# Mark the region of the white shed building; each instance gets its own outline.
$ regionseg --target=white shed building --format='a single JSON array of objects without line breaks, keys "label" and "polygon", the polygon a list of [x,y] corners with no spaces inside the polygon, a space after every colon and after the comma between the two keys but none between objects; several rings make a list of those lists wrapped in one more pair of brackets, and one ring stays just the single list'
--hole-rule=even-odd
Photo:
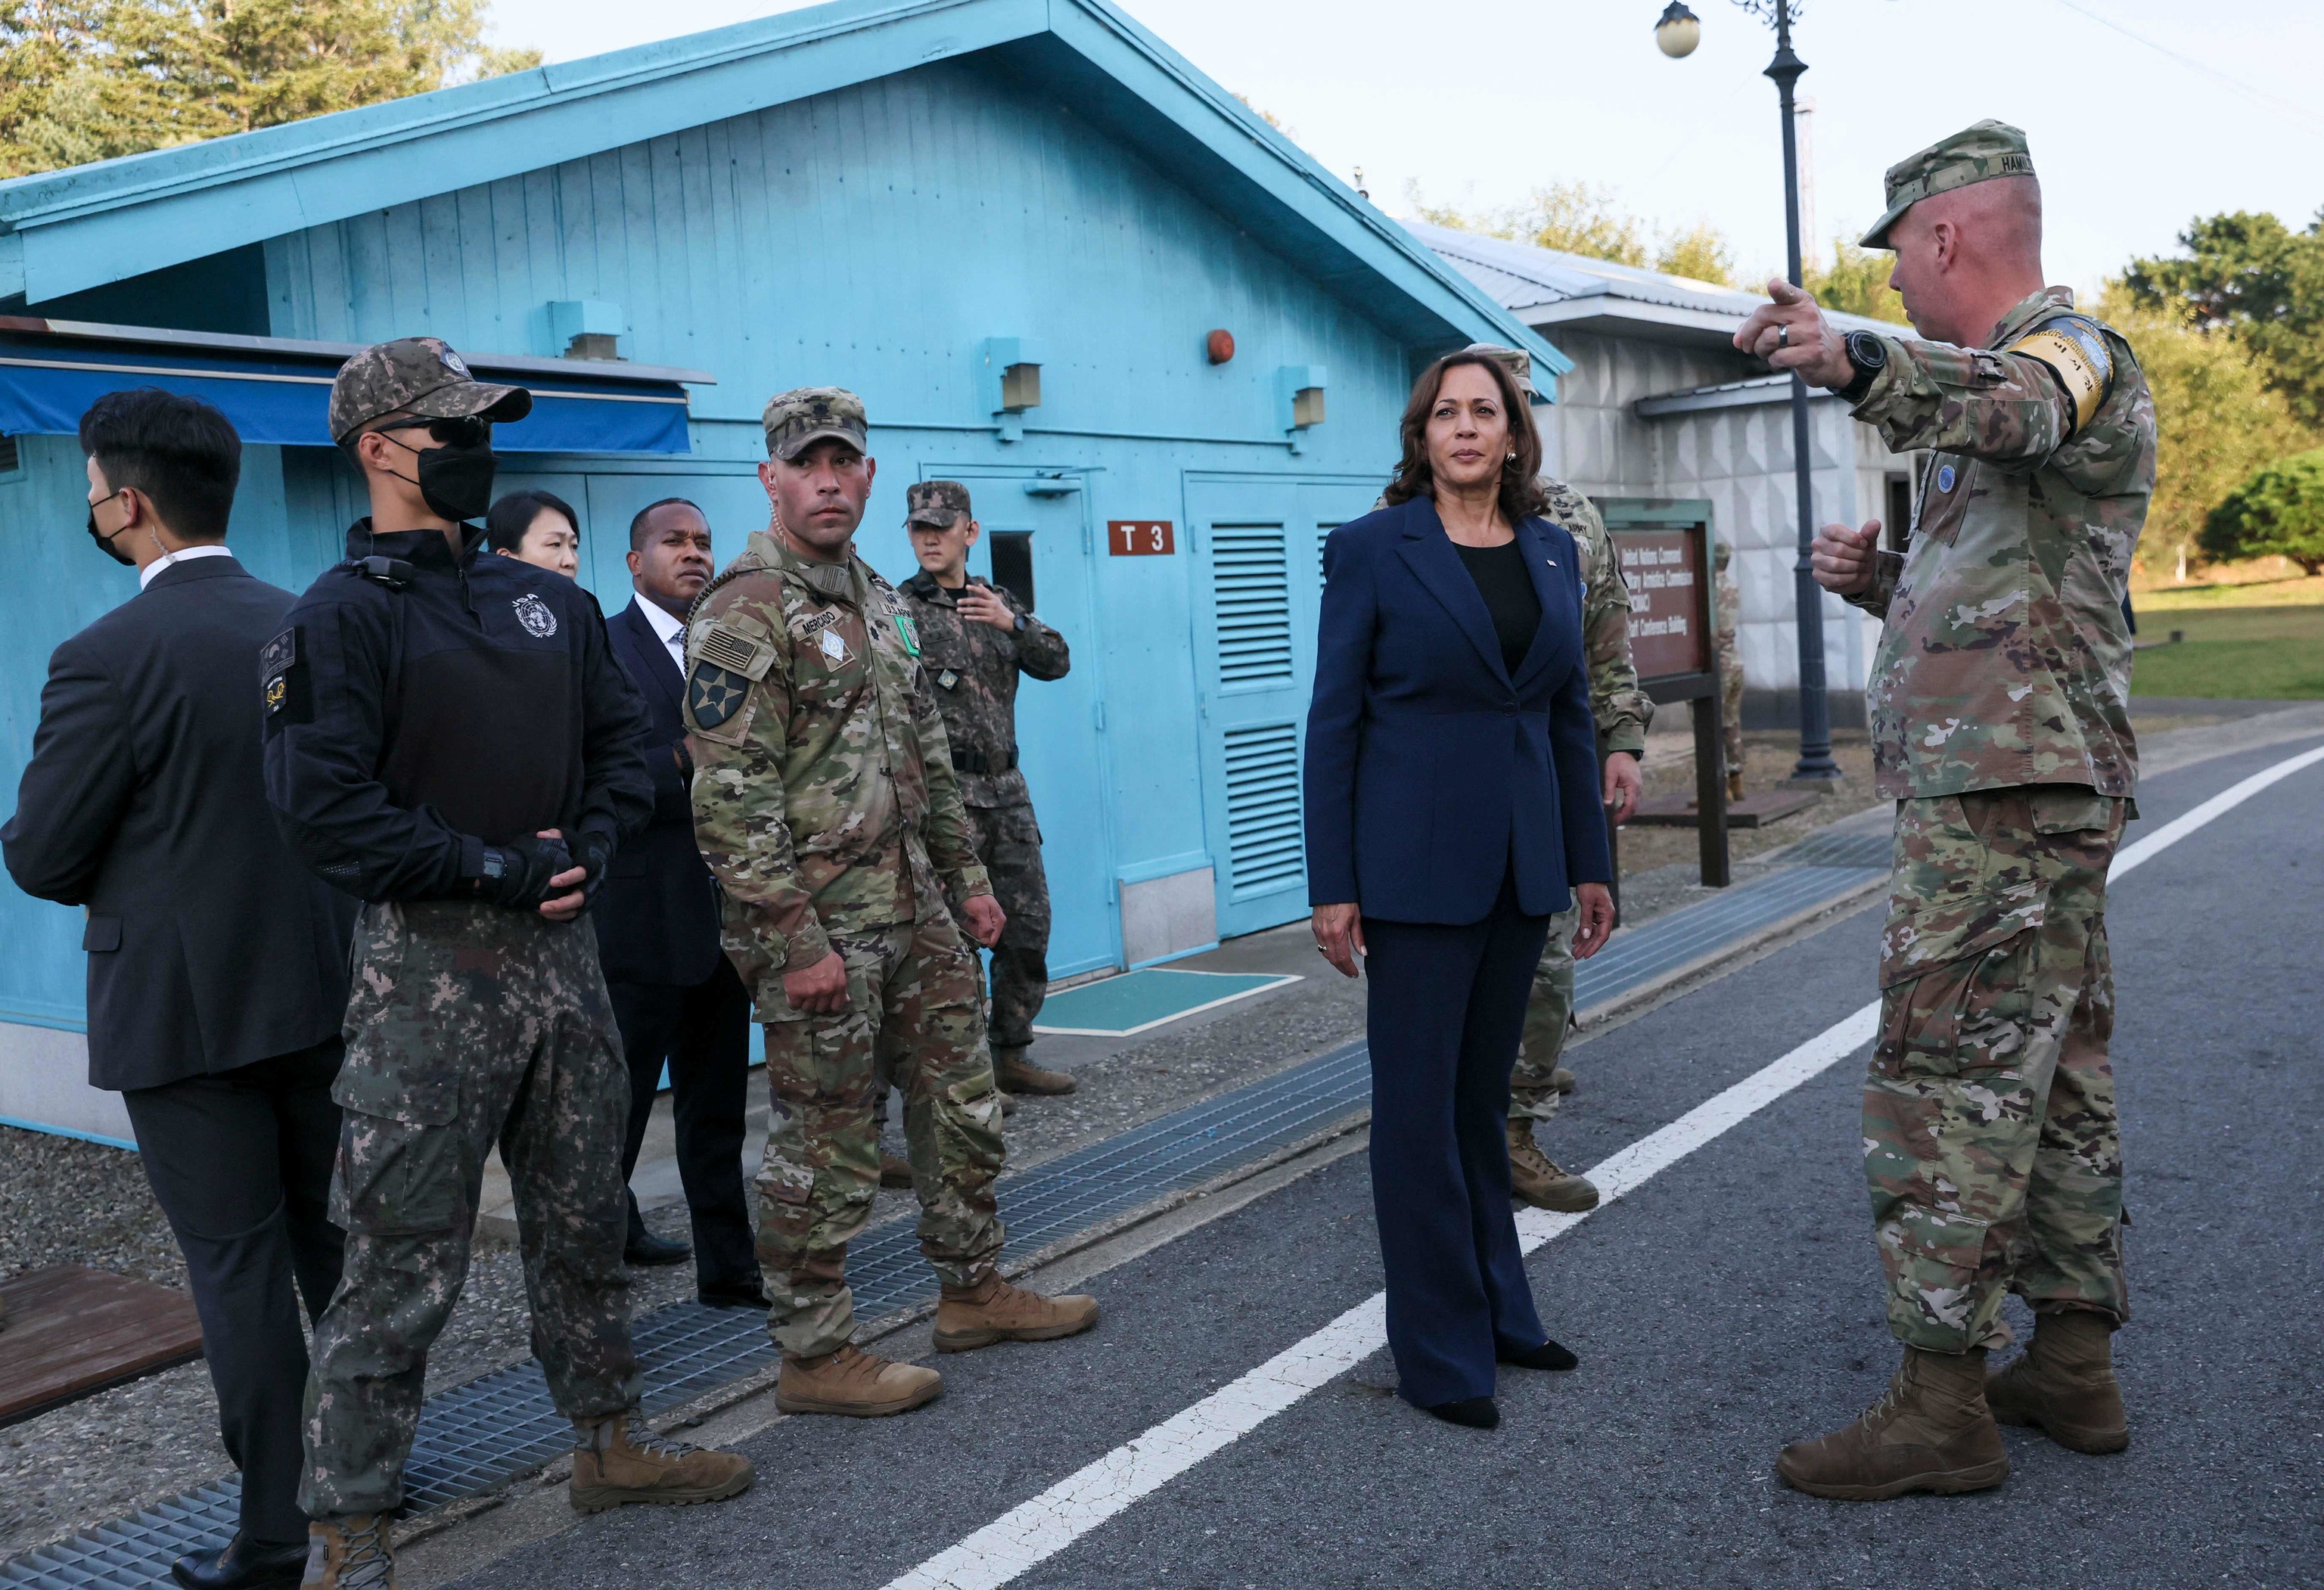
[{"label": "white shed building", "polygon": [[[1732,348],[1731,335],[1764,298],[1680,277],[1407,220],[1406,227],[1575,363],[1559,380],[1557,402],[1542,410],[1547,469],[1593,497],[1708,499],[1716,538],[1731,545],[1743,607],[1738,642],[1747,678],[1745,723],[1755,728],[1796,725],[1795,494],[1788,380]],[[1809,409],[1816,521],[1889,519],[1911,505],[1912,456],[1890,455],[1873,428],[1853,421],[1839,398],[1812,391]],[[1862,726],[1862,689],[1877,637],[1877,622],[1829,595],[1825,600],[1826,667],[1835,725]],[[1841,323],[1895,333],[1896,326],[1843,315]]]}]

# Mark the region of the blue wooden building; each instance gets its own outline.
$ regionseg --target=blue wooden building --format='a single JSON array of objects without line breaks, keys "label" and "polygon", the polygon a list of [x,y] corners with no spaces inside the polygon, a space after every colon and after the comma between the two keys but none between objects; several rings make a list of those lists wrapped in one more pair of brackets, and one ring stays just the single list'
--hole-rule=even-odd
[{"label": "blue wooden building", "polygon": [[[230,542],[257,574],[298,588],[331,559],[357,506],[354,478],[322,433],[322,393],[352,345],[427,332],[545,395],[533,418],[503,432],[503,487],[549,487],[584,511],[584,577],[610,610],[628,600],[625,525],[638,506],[673,494],[704,505],[724,560],[765,519],[759,412],[770,393],[801,384],[845,384],[865,396],[880,475],[860,546],[883,572],[909,574],[902,497],[915,478],[965,480],[988,537],[1075,649],[1071,677],[1022,693],[1020,732],[1055,897],[1054,975],[1157,960],[1305,914],[1296,785],[1324,533],[1369,507],[1394,461],[1396,419],[1416,369],[1444,349],[1482,338],[1526,346],[1546,373],[1566,362],[1471,283],[1104,0],[841,0],[835,5],[222,140],[0,185],[0,787],[12,792],[29,748],[51,647],[136,588],[82,540],[84,481],[72,424],[94,391],[149,381],[203,393],[235,417],[250,444]],[[78,914],[8,891],[0,899],[0,1117],[111,1135],[112,1100],[81,1088]]]}]

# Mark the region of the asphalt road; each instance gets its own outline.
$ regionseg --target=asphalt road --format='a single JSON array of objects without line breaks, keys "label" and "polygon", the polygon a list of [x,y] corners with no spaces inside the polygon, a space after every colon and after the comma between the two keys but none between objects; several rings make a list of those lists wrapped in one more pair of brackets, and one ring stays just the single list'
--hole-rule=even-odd
[{"label": "asphalt road", "polygon": [[[2015,1474],[1995,1493],[1865,1505],[1818,1502],[1784,1490],[1769,1468],[1778,1445],[1846,1422],[1879,1394],[1896,1356],[1882,1322],[1857,1150],[1859,1056],[1845,1059],[1536,1252],[1528,1266],[1545,1322],[1583,1361],[1563,1377],[1506,1371],[1498,1432],[1455,1430],[1397,1402],[1388,1356],[1379,1353],[1013,1580],[1021,1586],[1657,1585],[2324,1585],[2324,1408],[2316,1391],[2324,1255],[2319,899],[2324,899],[2324,764],[2315,764],[2224,815],[2122,881],[2110,913],[2120,999],[2116,1055],[2126,1123],[2134,1320],[2116,1339],[2135,1435],[2127,1454],[2094,1459],[2006,1430]],[[752,1492],[719,1507],[609,1513],[521,1549],[470,1578],[494,1590],[630,1590],[641,1585],[874,1590],[1324,1325],[1380,1286],[1364,1156],[1356,1154],[1097,1278],[1107,1317],[1087,1337],[940,1358],[947,1394],[924,1411],[888,1421],[781,1419],[745,1443],[760,1471]],[[1870,998],[1877,912],[1861,913],[1585,1045],[1573,1057],[1582,1084],[1548,1146],[1562,1162],[1586,1166],[1660,1126],[1844,1017]],[[2313,740],[2209,761],[2150,780],[2133,840]]]}]

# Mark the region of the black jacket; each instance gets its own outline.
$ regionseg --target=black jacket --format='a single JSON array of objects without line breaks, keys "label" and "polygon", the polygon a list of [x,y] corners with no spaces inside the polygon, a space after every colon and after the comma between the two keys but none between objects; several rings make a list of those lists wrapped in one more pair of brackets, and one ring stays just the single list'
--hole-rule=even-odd
[{"label": "black jacket", "polygon": [[281,628],[292,594],[253,577],[231,556],[183,562],[161,572],[143,592],[56,648],[16,813],[0,833],[9,873],[28,894],[87,908],[89,1083],[103,1089],[141,1089],[221,1071],[310,1046],[337,1034],[345,1011],[355,901],[324,886],[289,852],[268,809],[262,777],[261,716],[255,688],[261,647]]},{"label": "black jacket", "polygon": [[714,974],[721,960],[720,911],[712,874],[696,846],[689,782],[672,750],[683,746],[685,732],[681,713],[684,676],[635,600],[607,620],[607,633],[614,657],[641,692],[651,726],[645,739],[645,760],[653,781],[653,820],[638,839],[624,846],[592,912],[598,933],[604,972],[609,981],[691,987]]},{"label": "black jacket", "polygon": [[[653,798],[642,756],[643,704],[608,650],[603,618],[592,596],[572,581],[504,556],[478,556],[479,531],[462,556],[434,529],[374,536],[365,519],[348,533],[349,560],[324,573],[293,607],[263,657],[266,792],[290,842],[327,882],[367,900],[420,899],[465,894],[461,881],[482,876],[484,850],[554,826],[573,842],[593,832],[620,841],[642,829]],[[365,574],[364,557],[380,558],[382,579]]]}]

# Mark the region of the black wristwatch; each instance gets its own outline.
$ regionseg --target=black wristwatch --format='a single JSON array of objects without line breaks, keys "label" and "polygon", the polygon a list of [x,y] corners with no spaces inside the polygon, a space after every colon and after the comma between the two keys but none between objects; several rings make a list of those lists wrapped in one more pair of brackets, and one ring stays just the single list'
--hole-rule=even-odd
[{"label": "black wristwatch", "polygon": [[1014,617],[1014,622],[1012,628],[1012,632],[1020,634],[1026,630],[1028,623],[1027,616],[1022,613],[1016,613]]},{"label": "black wristwatch", "polygon": [[1854,372],[1853,378],[1838,394],[1851,402],[1860,401],[1872,383],[1886,367],[1887,357],[1886,344],[1875,334],[1859,330],[1848,333],[1842,341],[1846,354]]}]

